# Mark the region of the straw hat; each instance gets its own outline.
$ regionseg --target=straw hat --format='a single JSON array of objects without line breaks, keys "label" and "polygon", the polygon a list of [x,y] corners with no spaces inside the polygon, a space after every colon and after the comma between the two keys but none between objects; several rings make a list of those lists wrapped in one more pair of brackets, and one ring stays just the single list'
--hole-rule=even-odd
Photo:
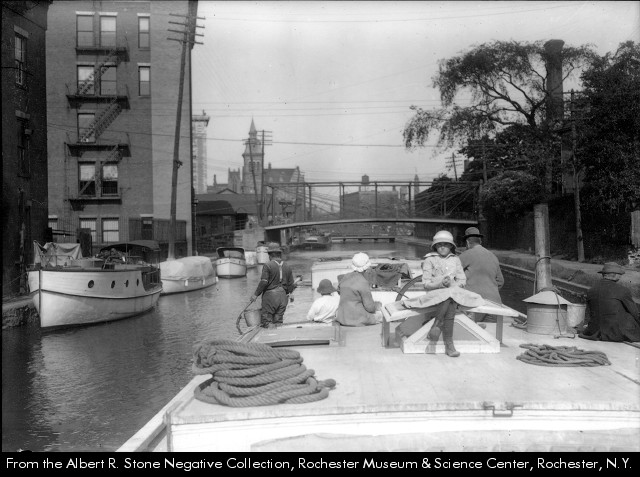
[{"label": "straw hat", "polygon": [[323,295],[328,295],[336,291],[336,290],[333,286],[330,280],[326,279],[322,279],[324,280],[321,280],[317,288],[317,292]]},{"label": "straw hat", "polygon": [[358,272],[362,272],[371,267],[371,263],[367,254],[365,253],[356,253],[352,259],[352,269]]},{"label": "straw hat", "polygon": [[441,230],[436,233],[433,238],[432,244],[431,246],[432,250],[437,251],[436,245],[440,243],[446,243],[451,245],[451,251],[454,252],[456,247],[453,237],[451,233],[445,230]]},{"label": "straw hat", "polygon": [[465,233],[463,239],[465,240],[470,237],[478,237],[482,238],[484,236],[480,232],[478,228],[474,227],[470,227],[465,230]]},{"label": "straw hat", "polygon": [[621,266],[614,262],[608,262],[610,263],[605,263],[602,270],[597,273],[604,274],[613,273],[623,275],[621,274],[625,274],[625,271]]}]

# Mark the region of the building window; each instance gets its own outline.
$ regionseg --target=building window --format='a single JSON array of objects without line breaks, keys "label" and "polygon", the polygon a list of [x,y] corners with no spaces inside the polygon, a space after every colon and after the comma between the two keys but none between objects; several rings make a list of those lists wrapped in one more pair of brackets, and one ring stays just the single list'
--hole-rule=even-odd
[{"label": "building window", "polygon": [[91,163],[80,163],[79,166],[79,191],[78,195],[81,196],[96,197],[96,183],[95,164]]},{"label": "building window", "polygon": [[26,84],[26,38],[16,33],[15,38],[15,58],[16,78],[16,82],[18,85],[25,86]]},{"label": "building window", "polygon": [[97,239],[96,230],[96,219],[81,218],[79,221],[80,227],[82,229],[89,229],[91,232],[92,243],[96,243],[96,237]]},{"label": "building window", "polygon": [[141,66],[137,69],[139,69],[139,96],[150,96],[150,66]]},{"label": "building window", "polygon": [[118,168],[117,164],[104,164],[102,167],[102,171],[101,192],[103,196],[112,196],[118,194]]},{"label": "building window", "polygon": [[27,135],[26,122],[22,120],[18,120],[18,139],[17,154],[19,163],[20,171],[21,175],[29,175],[30,169],[28,154],[29,142],[29,136]]},{"label": "building window", "polygon": [[102,219],[102,243],[115,243],[120,241],[119,236],[119,220],[116,218],[111,218],[107,219]]},{"label": "building window", "polygon": [[100,16],[100,46],[105,47],[116,47],[116,16]]},{"label": "building window", "polygon": [[95,117],[95,113],[78,113],[78,134],[79,142],[95,142],[95,127],[94,129],[93,124]]},{"label": "building window", "polygon": [[109,66],[104,70],[100,79],[100,89],[101,95],[112,96],[117,94],[117,85],[116,76],[117,70],[116,66]]},{"label": "building window", "polygon": [[93,15],[77,15],[77,47],[90,47],[94,46]]},{"label": "building window", "polygon": [[153,240],[153,218],[147,217],[143,218],[142,219],[141,233],[143,241],[144,240]]},{"label": "building window", "polygon": [[95,93],[94,82],[94,66],[77,66],[78,94],[87,94],[92,95]]},{"label": "building window", "polygon": [[150,17],[138,17],[138,32],[139,48],[146,49],[150,48]]}]

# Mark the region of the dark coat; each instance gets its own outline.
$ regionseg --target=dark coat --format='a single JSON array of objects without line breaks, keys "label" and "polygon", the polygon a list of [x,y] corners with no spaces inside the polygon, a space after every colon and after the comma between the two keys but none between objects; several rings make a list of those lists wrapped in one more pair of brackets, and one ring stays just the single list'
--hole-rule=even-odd
[{"label": "dark coat", "polygon": [[340,281],[338,287],[338,291],[340,295],[340,301],[338,309],[336,313],[336,321],[342,325],[347,326],[359,326],[372,325],[377,323],[376,308],[370,289],[370,285],[368,281],[361,272],[352,272],[345,275]]},{"label": "dark coat", "polygon": [[585,330],[580,336],[587,339],[618,342],[623,341],[640,341],[640,314],[629,289],[613,281],[606,279],[602,279],[587,292],[587,301],[590,317]]},{"label": "dark coat", "polygon": [[502,303],[499,290],[503,285],[504,281],[499,262],[495,254],[478,244],[464,251],[459,257],[467,279],[466,288],[471,291],[477,293],[486,299],[498,303]]}]

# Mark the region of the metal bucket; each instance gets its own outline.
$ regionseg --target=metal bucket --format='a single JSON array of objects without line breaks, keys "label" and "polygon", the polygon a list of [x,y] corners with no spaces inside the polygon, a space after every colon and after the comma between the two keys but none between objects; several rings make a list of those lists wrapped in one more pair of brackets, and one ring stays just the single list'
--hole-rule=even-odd
[{"label": "metal bucket", "polygon": [[244,311],[243,314],[246,323],[248,327],[252,327],[260,325],[261,319],[261,308]]},{"label": "metal bucket", "polygon": [[584,321],[586,312],[586,304],[571,304],[567,306],[567,325],[570,327],[575,327]]},{"label": "metal bucket", "polygon": [[256,249],[256,254],[257,264],[264,264],[268,262],[269,261],[268,254],[268,247],[264,246],[258,246]]},{"label": "metal bucket", "polygon": [[528,303],[527,308],[527,332],[535,334],[542,334],[549,335],[566,333],[567,329],[567,314],[566,305],[548,305],[533,303]]}]

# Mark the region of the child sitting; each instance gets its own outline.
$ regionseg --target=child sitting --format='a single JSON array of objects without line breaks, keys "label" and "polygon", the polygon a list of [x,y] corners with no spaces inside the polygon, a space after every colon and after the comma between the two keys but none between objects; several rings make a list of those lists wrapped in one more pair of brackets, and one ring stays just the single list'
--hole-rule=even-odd
[{"label": "child sitting", "polygon": [[307,320],[316,322],[331,323],[334,321],[339,304],[340,298],[332,284],[328,279],[323,279],[319,284],[317,290],[322,296],[316,299],[313,303],[307,315]]}]

